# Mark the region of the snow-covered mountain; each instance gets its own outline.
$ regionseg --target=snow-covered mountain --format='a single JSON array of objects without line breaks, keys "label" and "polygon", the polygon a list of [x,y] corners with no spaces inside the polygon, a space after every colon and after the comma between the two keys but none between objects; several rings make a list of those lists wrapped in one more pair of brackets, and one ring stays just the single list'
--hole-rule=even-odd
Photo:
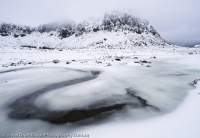
[{"label": "snow-covered mountain", "polygon": [[140,19],[129,14],[125,13],[111,13],[109,14],[105,14],[101,21],[97,22],[86,21],[79,23],[70,22],[61,24],[49,24],[38,26],[40,27],[33,28],[26,26],[19,26],[12,24],[6,24],[4,23],[0,25],[0,46],[26,46],[37,47],[70,48],[79,48],[92,47],[97,48],[101,47],[112,48],[122,48],[138,46],[164,46],[169,45],[160,35],[154,28],[154,27],[150,25],[148,21]]}]

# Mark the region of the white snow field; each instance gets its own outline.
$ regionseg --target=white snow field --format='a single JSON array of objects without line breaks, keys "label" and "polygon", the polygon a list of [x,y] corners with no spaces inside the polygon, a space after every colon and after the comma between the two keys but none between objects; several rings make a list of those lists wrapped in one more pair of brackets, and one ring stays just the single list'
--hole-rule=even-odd
[{"label": "white snow field", "polygon": [[[40,37],[49,43],[48,47],[55,47],[55,49],[45,49],[21,47],[23,45],[46,46],[46,44],[42,45],[42,40],[34,41],[34,37],[30,36],[30,42],[28,36],[22,39],[27,39],[28,44],[23,40],[6,37],[1,37],[0,54],[0,137],[4,138],[9,137],[76,137],[109,138],[113,137],[140,138],[200,138],[200,121],[199,117],[200,113],[200,74],[200,48],[185,48],[169,45],[162,45],[146,46],[139,46],[131,47],[133,41],[129,39],[121,37],[122,35],[117,39],[118,34],[113,33],[104,35],[99,32],[98,37],[87,34],[81,41],[81,37],[71,40],[52,40],[52,42]],[[106,42],[97,43],[106,36]],[[138,37],[130,37],[135,39]]]}]

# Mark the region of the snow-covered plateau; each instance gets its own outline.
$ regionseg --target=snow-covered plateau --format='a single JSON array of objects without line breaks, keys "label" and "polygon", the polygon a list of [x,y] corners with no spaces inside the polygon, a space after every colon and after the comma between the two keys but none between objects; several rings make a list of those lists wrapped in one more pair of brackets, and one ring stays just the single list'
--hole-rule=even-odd
[{"label": "snow-covered plateau", "polygon": [[5,36],[0,36],[0,138],[19,137],[25,137],[29,138],[36,137],[66,137],[117,138],[125,137],[129,138],[200,138],[200,132],[199,130],[200,126],[200,88],[200,49],[180,47],[169,44],[158,35],[147,32],[138,33],[127,31],[100,31],[86,33],[79,36],[73,35],[66,38],[59,39],[57,32],[43,33],[34,32],[28,35],[16,38],[11,35]]}]

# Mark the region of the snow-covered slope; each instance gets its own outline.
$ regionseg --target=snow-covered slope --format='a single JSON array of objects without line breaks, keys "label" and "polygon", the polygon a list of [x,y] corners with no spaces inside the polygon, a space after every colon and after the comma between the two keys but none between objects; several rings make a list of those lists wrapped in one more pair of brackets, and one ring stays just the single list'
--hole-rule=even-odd
[{"label": "snow-covered slope", "polygon": [[105,14],[103,19],[99,22],[95,22],[85,21],[77,24],[73,23],[68,23],[57,25],[53,24],[43,25],[36,28],[24,27],[19,26],[11,24],[0,24],[0,47],[18,47],[22,46],[39,47],[64,48],[86,48],[90,47],[95,48],[123,48],[139,46],[165,46],[169,45],[160,35],[149,23],[148,21],[137,18],[136,17],[126,13],[118,14],[113,13],[109,14]]},{"label": "snow-covered slope", "polygon": [[77,36],[73,35],[69,37],[62,39],[59,38],[55,32],[54,32],[53,36],[48,33],[33,33],[24,37],[12,38],[14,37],[10,36],[4,37],[0,36],[0,46],[7,47],[11,47],[30,46],[41,47],[46,46],[44,47],[61,48],[86,48],[90,47],[97,48],[103,48],[101,47],[108,48],[123,48],[139,46],[164,46],[168,45],[164,40],[157,36],[153,36],[152,34],[146,33],[140,34],[129,32],[118,32],[98,31],[100,32],[95,32],[87,33],[77,37]]}]

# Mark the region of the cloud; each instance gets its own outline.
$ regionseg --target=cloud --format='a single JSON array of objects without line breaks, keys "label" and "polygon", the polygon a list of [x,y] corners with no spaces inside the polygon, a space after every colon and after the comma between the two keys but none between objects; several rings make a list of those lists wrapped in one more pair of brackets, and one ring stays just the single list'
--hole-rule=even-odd
[{"label": "cloud", "polygon": [[24,24],[34,26],[45,23],[58,21],[62,21],[66,19],[71,19],[77,21],[83,20],[92,17],[99,17],[103,15],[105,11],[121,10],[130,11],[135,15],[149,20],[152,25],[158,30],[165,39],[173,41],[185,41],[200,40],[200,31],[199,26],[200,18],[200,14],[198,14],[198,9],[200,4],[200,0],[147,0],[85,0],[0,0],[0,22],[11,22],[19,24]]}]

